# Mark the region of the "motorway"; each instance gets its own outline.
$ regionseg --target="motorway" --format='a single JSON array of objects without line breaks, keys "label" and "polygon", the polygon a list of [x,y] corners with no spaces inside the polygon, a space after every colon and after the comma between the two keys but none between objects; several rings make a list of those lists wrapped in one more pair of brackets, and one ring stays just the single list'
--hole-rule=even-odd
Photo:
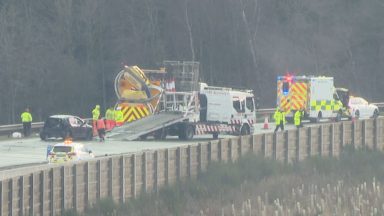
[{"label": "motorway", "polygon": [[[42,141],[37,136],[36,137],[17,139],[9,139],[0,141],[0,170],[4,170],[14,168],[14,167],[29,164],[36,164],[47,163],[46,158],[47,146],[62,142],[60,139],[47,141]],[[199,136],[195,136],[194,139],[187,141],[181,141],[176,137],[167,137],[167,139],[161,141],[150,139],[143,141],[129,141],[107,140],[104,142],[100,142],[96,139],[92,141],[78,141],[89,147],[93,151],[96,156],[100,156],[138,152],[148,150],[161,149],[193,144],[201,142],[205,142],[211,140],[212,135],[203,135]],[[273,131],[275,124],[269,124],[270,128],[266,130],[262,129],[263,125],[264,124],[260,123],[254,125],[255,129],[255,134],[269,132]],[[292,125],[287,125],[285,129],[291,129],[295,127]],[[220,135],[219,138],[232,137],[229,135]]]}]

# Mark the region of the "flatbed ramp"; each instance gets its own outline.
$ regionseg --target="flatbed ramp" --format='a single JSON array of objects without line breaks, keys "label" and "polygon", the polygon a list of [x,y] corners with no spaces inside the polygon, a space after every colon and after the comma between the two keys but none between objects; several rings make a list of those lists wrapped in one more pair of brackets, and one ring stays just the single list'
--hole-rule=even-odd
[{"label": "flatbed ramp", "polygon": [[130,141],[138,139],[142,136],[148,134],[157,130],[188,119],[189,118],[184,116],[184,113],[180,112],[163,112],[165,113],[160,113],[153,115],[148,116],[144,118],[131,122],[115,128],[109,133],[107,135],[108,138],[119,139],[119,140]]}]

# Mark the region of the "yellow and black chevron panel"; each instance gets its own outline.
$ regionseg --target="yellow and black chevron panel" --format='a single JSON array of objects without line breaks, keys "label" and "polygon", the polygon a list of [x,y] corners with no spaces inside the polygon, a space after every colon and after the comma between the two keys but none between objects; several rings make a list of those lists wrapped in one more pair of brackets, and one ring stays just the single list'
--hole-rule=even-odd
[{"label": "yellow and black chevron panel", "polygon": [[327,110],[337,111],[341,109],[342,107],[342,106],[341,102],[333,100],[319,100],[317,101],[311,101],[311,109],[314,110]]},{"label": "yellow and black chevron panel", "polygon": [[123,114],[125,123],[126,122],[131,122],[142,118],[147,116],[151,114],[148,109],[145,105],[129,105],[127,106],[123,106],[122,109]]},{"label": "yellow and black chevron panel", "polygon": [[298,83],[294,83],[291,88],[291,108],[294,110],[298,110],[304,108],[307,101],[307,84],[302,82],[296,82]]},{"label": "yellow and black chevron panel", "polygon": [[294,110],[298,110],[304,108],[305,108],[307,102],[308,94],[308,87],[307,83],[303,82],[296,82],[290,83],[289,89],[290,88],[289,92],[287,95],[283,95],[282,92],[283,81],[278,81],[277,87],[279,107],[283,109],[284,111],[288,111],[292,109]]}]

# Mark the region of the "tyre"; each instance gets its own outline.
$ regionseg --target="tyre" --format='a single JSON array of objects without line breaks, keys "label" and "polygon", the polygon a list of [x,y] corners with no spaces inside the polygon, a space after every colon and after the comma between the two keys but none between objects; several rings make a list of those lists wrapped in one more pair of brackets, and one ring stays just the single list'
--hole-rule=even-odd
[{"label": "tyre", "polygon": [[93,138],[93,131],[91,130],[87,133],[86,140],[92,140]]},{"label": "tyre", "polygon": [[64,140],[69,137],[73,138],[72,135],[73,134],[69,131],[63,131],[61,135],[62,139]]},{"label": "tyre", "polygon": [[250,130],[248,125],[244,125],[241,127],[240,134],[243,135],[249,135],[250,134]]},{"label": "tyre", "polygon": [[178,136],[180,140],[191,140],[193,138],[194,134],[195,130],[194,132],[194,127],[191,125],[183,125],[180,130]]},{"label": "tyre", "polygon": [[46,141],[48,139],[48,135],[46,133],[42,132],[41,131],[40,136],[41,140]]},{"label": "tyre", "polygon": [[355,119],[359,119],[360,118],[360,114],[359,110],[356,110],[355,113]]},{"label": "tyre", "polygon": [[311,118],[310,121],[312,123],[319,123],[322,117],[322,113],[320,112],[319,112],[316,118]]},{"label": "tyre", "polygon": [[142,135],[138,138],[141,140],[146,140],[148,136],[147,134],[143,135]]},{"label": "tyre", "polygon": [[375,109],[373,114],[373,118],[378,118],[379,114],[379,111],[376,109]]},{"label": "tyre", "polygon": [[342,112],[340,109],[336,116],[335,121],[337,122],[341,121],[342,116]]},{"label": "tyre", "polygon": [[219,133],[214,133],[212,134],[213,138],[214,139],[218,139],[219,135]]},{"label": "tyre", "polygon": [[162,140],[166,139],[167,134],[165,129],[163,128],[161,129],[160,129],[154,132],[154,138],[158,140]]},{"label": "tyre", "polygon": [[191,140],[193,138],[194,134],[194,130],[193,126],[189,125],[186,125],[185,130],[185,139],[187,140]]}]

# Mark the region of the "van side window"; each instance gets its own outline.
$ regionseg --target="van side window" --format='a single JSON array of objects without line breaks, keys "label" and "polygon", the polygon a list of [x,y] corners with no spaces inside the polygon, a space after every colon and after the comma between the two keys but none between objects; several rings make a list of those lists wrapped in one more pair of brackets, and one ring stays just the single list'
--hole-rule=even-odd
[{"label": "van side window", "polygon": [[254,102],[252,97],[247,97],[246,100],[246,105],[247,109],[251,111],[252,113],[254,110]]}]

